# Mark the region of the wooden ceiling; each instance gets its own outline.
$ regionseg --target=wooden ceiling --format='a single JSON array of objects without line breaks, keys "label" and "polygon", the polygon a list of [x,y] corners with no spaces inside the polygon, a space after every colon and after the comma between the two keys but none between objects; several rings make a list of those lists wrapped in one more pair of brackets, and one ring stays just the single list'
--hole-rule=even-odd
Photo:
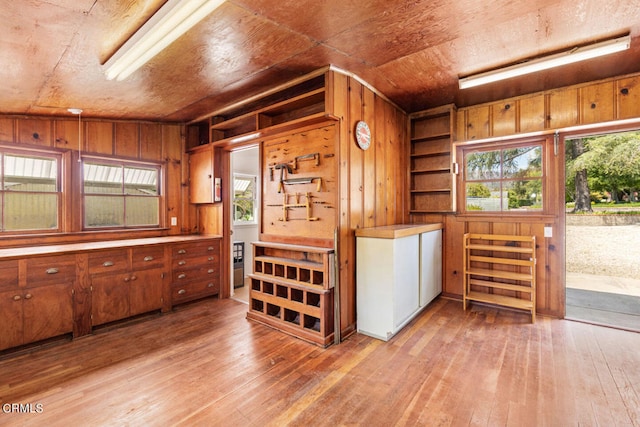
[{"label": "wooden ceiling", "polygon": [[[188,121],[330,64],[361,77],[408,113],[453,102],[460,107],[640,71],[640,2],[636,0],[430,0],[230,0],[123,82],[106,80],[103,63],[163,4],[165,0],[1,0],[0,21],[4,23],[0,36],[0,113],[67,116],[69,107],[82,108],[84,117],[173,121]],[[458,91],[458,77],[513,63],[517,61],[625,34],[632,34],[631,49],[608,57],[472,89]]]}]

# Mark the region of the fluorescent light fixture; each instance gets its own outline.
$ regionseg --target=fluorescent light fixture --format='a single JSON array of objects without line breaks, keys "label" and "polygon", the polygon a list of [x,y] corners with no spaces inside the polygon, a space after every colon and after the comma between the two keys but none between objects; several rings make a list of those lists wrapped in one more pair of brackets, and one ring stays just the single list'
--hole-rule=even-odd
[{"label": "fluorescent light fixture", "polygon": [[248,135],[239,136],[230,140],[230,143],[234,144],[249,141],[257,138],[261,135],[260,131],[255,133],[247,134]]},{"label": "fluorescent light fixture", "polygon": [[459,79],[459,88],[464,89],[523,75],[589,59],[625,50],[630,47],[630,35],[582,47],[577,47],[567,51],[541,58],[535,59],[511,66]]},{"label": "fluorescent light fixture", "polygon": [[115,79],[120,81],[126,78],[181,36],[222,4],[226,0],[169,0],[105,63],[107,79],[111,80]]}]

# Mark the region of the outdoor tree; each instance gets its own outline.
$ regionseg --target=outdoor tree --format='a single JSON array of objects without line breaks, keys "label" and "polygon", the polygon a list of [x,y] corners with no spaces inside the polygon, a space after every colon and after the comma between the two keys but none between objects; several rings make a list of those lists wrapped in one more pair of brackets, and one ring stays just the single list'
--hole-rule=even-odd
[{"label": "outdoor tree", "polygon": [[[640,132],[626,132],[628,133],[613,134],[581,139],[572,141],[572,151],[574,155],[569,163],[569,169],[576,177],[576,211],[579,203],[578,196],[582,198],[589,195],[589,189],[597,191],[609,191],[614,202],[620,202],[619,194],[626,195],[629,201],[637,201],[637,191],[640,187]],[[578,181],[578,173],[583,170],[587,171],[588,179],[586,187],[580,187],[583,183]],[[580,153],[580,143],[584,144],[583,149]]]},{"label": "outdoor tree", "polygon": [[581,212],[593,212],[591,205],[590,190],[588,182],[587,168],[579,163],[578,159],[585,154],[585,139],[578,139],[570,141],[570,158],[572,162],[573,177],[573,181],[575,188],[575,193],[574,198],[575,204],[572,213]]}]

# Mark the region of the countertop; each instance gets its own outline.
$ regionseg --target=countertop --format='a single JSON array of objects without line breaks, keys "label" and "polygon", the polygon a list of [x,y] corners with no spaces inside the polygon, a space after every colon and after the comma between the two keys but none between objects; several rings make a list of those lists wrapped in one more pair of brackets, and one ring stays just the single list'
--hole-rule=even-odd
[{"label": "countertop", "polygon": [[400,224],[367,228],[356,229],[355,232],[356,237],[361,237],[380,238],[391,239],[400,238],[431,231],[443,229],[443,223],[429,223],[427,224]]},{"label": "countertop", "polygon": [[223,237],[218,235],[180,235],[176,236],[172,236],[148,238],[102,241],[92,242],[76,243],[36,246],[0,249],[0,259],[7,260],[5,259],[21,258],[27,256],[50,255],[65,253],[71,253],[118,248],[122,247],[139,246],[196,241],[205,239],[218,238]]}]

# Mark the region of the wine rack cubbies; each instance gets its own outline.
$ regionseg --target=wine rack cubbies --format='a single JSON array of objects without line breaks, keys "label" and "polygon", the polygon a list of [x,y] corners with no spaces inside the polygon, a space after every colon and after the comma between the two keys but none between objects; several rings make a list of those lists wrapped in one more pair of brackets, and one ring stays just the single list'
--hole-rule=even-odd
[{"label": "wine rack cubbies", "polygon": [[248,319],[254,320],[313,343],[325,347],[332,343],[334,333],[333,312],[334,295],[333,290],[333,249],[263,242],[257,242],[253,244],[254,250],[254,272],[249,275],[251,279]]}]

